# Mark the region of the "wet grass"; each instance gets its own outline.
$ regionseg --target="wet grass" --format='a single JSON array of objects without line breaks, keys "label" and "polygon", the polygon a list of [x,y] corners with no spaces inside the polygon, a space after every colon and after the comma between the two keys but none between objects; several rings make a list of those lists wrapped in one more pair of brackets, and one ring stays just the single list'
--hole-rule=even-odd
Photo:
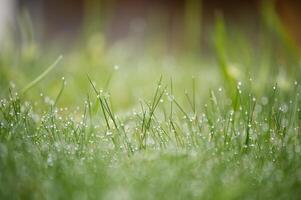
[{"label": "wet grass", "polygon": [[[226,96],[224,89],[212,90],[206,103],[201,107],[197,107],[194,99],[198,94],[194,91],[190,95],[187,91],[184,96],[190,106],[183,107],[173,95],[172,83],[166,84],[161,77],[150,101],[140,100],[140,108],[132,112],[114,114],[109,95],[105,91],[99,92],[90,78],[90,83],[96,95],[87,98],[81,109],[73,112],[57,106],[57,101],[48,103],[43,113],[36,113],[36,106],[17,94],[11,92],[8,97],[1,100],[0,158],[1,166],[1,198],[6,199],[30,198],[37,199],[75,198],[142,199],[197,199],[201,198],[216,199],[250,198],[287,199],[296,199],[300,196],[301,143],[300,139],[300,87],[297,82],[292,82],[285,96],[278,87],[272,86],[261,96],[254,96],[248,86],[238,82],[235,104],[231,103],[231,98]],[[92,112],[96,101],[99,107],[94,116]]]},{"label": "wet grass", "polygon": [[181,52],[177,55],[160,55],[162,46],[151,45],[142,51],[130,50],[124,54],[124,49],[129,48],[128,44],[121,43],[115,47],[104,47],[102,35],[95,35],[75,48],[64,53],[64,60],[60,56],[50,67],[43,69],[55,60],[57,50],[45,51],[33,42],[22,44],[21,51],[17,54],[12,43],[2,50],[0,61],[0,199],[299,199],[301,194],[301,137],[300,133],[301,113],[300,58],[298,53],[291,54],[284,41],[264,29],[255,45],[236,30],[230,28],[235,35],[229,36],[222,18],[219,18],[212,36],[212,46],[214,53],[209,58],[200,54]]}]

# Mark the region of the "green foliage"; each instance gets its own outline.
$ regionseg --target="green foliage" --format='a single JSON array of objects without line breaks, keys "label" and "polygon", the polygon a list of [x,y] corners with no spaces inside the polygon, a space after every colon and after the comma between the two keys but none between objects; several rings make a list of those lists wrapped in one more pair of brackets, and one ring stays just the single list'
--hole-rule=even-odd
[{"label": "green foliage", "polygon": [[[89,79],[102,109],[102,116],[99,122],[98,116],[88,115],[95,99],[87,99],[81,111],[72,112],[56,106],[58,101],[50,103],[47,110],[40,114],[36,112],[36,106],[12,93],[6,98],[1,100],[0,149],[1,187],[0,198],[27,198],[38,199],[85,198],[89,199],[108,198],[118,199],[126,197],[132,199],[164,199],[168,198],[177,199],[227,199],[240,198],[297,199],[299,195],[301,162],[300,155],[300,122],[301,88],[297,82],[291,84],[292,88],[287,96],[275,86],[265,92],[265,96],[254,97],[248,85],[238,84],[238,109],[233,110],[230,99],[223,90],[210,90],[210,97],[203,108],[195,108],[195,101],[186,93],[187,100],[191,103],[187,108],[179,103],[173,95],[173,88],[169,94],[161,77],[151,101],[141,102],[141,110],[133,113],[122,113],[115,115],[110,104],[110,97],[104,93],[99,93],[90,77]],[[194,99],[195,91],[192,95]]]},{"label": "green foliage", "polygon": [[[255,46],[247,36],[228,25],[220,15],[212,32],[212,47],[215,53],[211,58],[192,56],[191,52],[181,52],[175,56],[163,54],[166,47],[155,39],[163,39],[154,33],[144,49],[135,49],[130,41],[122,41],[108,48],[104,35],[100,33],[83,39],[79,45],[66,52],[52,48],[44,49],[33,41],[30,34],[20,46],[22,50],[17,54],[16,45],[9,42],[0,51],[0,199],[299,199],[301,184],[301,142],[300,138],[301,106],[300,67],[299,56],[294,48],[290,48],[283,34],[275,34],[270,23],[263,23],[264,29],[258,31],[262,37]],[[198,14],[195,8],[194,12],[187,15],[188,45],[194,53],[200,48],[195,42],[200,34],[191,19]],[[58,66],[61,56],[41,74],[41,67],[46,66],[60,53],[64,54],[64,62]],[[281,55],[287,66],[277,58],[278,47],[287,46]],[[200,4],[189,1],[188,10]],[[264,11],[268,20],[272,12]]]}]

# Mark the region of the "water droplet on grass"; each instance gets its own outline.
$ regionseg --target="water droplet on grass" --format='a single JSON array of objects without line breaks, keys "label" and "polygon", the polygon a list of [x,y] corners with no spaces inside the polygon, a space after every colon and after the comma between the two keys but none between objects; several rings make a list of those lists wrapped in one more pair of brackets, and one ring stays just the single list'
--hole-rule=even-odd
[{"label": "water droplet on grass", "polygon": [[168,99],[170,102],[174,101],[174,96],[172,95],[170,95],[169,94]]},{"label": "water droplet on grass", "polygon": [[113,133],[111,131],[107,131],[106,134],[106,136],[111,136]]},{"label": "water droplet on grass", "polygon": [[119,70],[119,66],[118,65],[114,65],[114,70],[117,70],[115,71]]}]

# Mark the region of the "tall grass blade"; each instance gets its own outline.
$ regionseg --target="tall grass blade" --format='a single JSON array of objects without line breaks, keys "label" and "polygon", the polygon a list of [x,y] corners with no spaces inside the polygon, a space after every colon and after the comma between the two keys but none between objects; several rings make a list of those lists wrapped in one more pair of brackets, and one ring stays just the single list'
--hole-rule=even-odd
[{"label": "tall grass blade", "polygon": [[63,56],[61,54],[55,61],[52,65],[51,65],[41,74],[35,79],[27,85],[21,90],[21,94],[24,94],[33,87],[39,83],[42,79],[46,77],[47,74],[56,67],[58,63],[62,60]]}]

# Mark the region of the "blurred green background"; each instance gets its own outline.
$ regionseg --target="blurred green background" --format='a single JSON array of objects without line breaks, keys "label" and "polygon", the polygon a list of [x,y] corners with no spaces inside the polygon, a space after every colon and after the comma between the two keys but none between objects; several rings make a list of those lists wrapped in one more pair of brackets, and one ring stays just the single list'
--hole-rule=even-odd
[{"label": "blurred green background", "polygon": [[167,83],[172,76],[177,92],[182,93],[191,87],[191,77],[195,77],[198,84],[197,88],[201,101],[206,98],[210,87],[222,87],[230,90],[239,81],[246,81],[252,78],[254,90],[259,93],[265,91],[265,84],[277,82],[282,89],[287,89],[292,81],[298,79],[297,75],[300,71],[300,28],[298,24],[300,5],[297,1],[281,0],[270,1],[266,0],[253,0],[249,1],[229,0],[225,1],[211,0],[196,1],[192,0],[92,0],[20,0],[12,1],[4,0],[0,8],[7,11],[1,27],[0,81],[1,95],[6,95],[9,87],[18,91],[44,71],[60,55],[64,56],[62,62],[46,76],[44,80],[25,94],[31,99],[42,100],[47,96],[51,99],[56,98],[61,86],[61,78],[64,77],[67,83],[61,105],[78,105],[91,92],[86,73],[92,78],[100,89],[108,90],[112,96],[113,105],[118,108],[128,109],[142,97],[148,97],[161,74]]}]

